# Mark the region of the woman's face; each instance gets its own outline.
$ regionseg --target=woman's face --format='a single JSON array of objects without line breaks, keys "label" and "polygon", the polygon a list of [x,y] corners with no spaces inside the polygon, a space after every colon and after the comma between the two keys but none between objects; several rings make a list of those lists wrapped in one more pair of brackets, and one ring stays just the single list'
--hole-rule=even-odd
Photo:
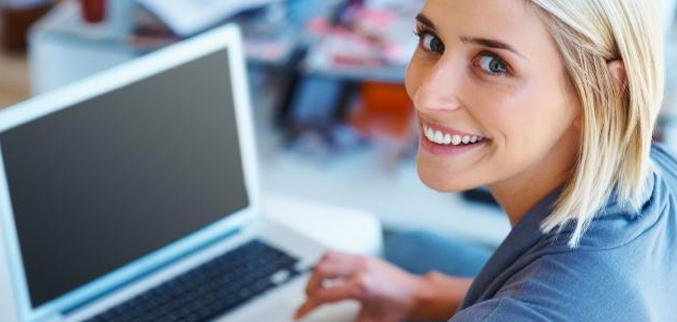
[{"label": "woman's face", "polygon": [[579,125],[579,105],[567,80],[563,63],[556,46],[534,8],[524,0],[428,0],[417,20],[416,29],[420,39],[419,46],[409,65],[406,78],[406,89],[415,106],[419,122],[421,137],[417,161],[419,176],[431,188],[442,191],[459,191],[486,185],[491,186],[507,185],[515,189],[527,188],[533,180],[543,180],[558,175],[551,172],[570,167],[578,145]]}]

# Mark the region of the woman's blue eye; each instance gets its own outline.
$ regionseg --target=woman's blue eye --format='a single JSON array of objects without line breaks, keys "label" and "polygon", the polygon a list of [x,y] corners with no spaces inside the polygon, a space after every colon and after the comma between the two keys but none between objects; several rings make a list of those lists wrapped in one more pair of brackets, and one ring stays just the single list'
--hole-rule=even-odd
[{"label": "woman's blue eye", "polygon": [[479,67],[483,69],[486,73],[493,74],[506,74],[508,71],[508,67],[503,61],[496,57],[492,55],[485,54],[480,57],[479,63]]},{"label": "woman's blue eye", "polygon": [[444,45],[440,39],[436,36],[430,33],[426,32],[420,32],[416,34],[418,34],[420,43],[424,50],[433,52],[442,53],[444,50]]}]

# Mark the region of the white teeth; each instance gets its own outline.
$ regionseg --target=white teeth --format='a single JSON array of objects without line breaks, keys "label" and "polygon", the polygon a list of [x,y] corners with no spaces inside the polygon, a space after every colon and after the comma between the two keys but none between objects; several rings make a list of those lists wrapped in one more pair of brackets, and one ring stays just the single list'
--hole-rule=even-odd
[{"label": "white teeth", "polygon": [[476,136],[469,136],[453,135],[446,133],[444,133],[439,130],[434,130],[424,125],[423,126],[423,133],[427,140],[440,145],[448,145],[453,144],[454,146],[458,146],[462,144],[469,144],[479,142],[483,140],[484,138]]},{"label": "white teeth", "polygon": [[449,145],[451,143],[452,139],[452,138],[450,134],[445,134],[444,139],[444,143],[445,145]]},{"label": "white teeth", "polygon": [[451,143],[456,146],[458,146],[461,142],[462,140],[460,135],[453,135],[452,137],[452,141]]},{"label": "white teeth", "polygon": [[430,128],[428,128],[424,131],[427,133],[425,133],[427,138],[431,141],[433,141],[434,133],[434,131]]},{"label": "white teeth", "polygon": [[434,135],[433,141],[438,144],[443,144],[444,140],[444,134],[441,133],[443,132],[437,131],[436,131]]}]

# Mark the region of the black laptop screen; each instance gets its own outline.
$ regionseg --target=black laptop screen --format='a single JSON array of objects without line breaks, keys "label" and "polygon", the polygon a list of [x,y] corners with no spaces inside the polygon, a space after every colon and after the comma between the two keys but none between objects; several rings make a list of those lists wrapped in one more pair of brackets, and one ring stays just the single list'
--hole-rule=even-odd
[{"label": "black laptop screen", "polygon": [[219,51],[180,66],[22,125],[0,134],[0,146],[2,150],[19,241],[32,305],[37,307],[211,224],[247,206],[249,202],[244,182],[235,117],[227,52]]}]

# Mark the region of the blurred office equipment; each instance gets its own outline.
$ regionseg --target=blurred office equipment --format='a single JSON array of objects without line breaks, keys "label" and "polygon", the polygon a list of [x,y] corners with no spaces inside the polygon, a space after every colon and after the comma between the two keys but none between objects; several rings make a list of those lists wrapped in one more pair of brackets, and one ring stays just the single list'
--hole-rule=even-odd
[{"label": "blurred office equipment", "polygon": [[107,0],[80,0],[82,16],[85,22],[92,23],[99,23],[103,21],[106,17],[107,12],[106,8]]},{"label": "blurred office equipment", "polygon": [[83,20],[81,14],[81,3],[77,1],[64,1],[60,3],[32,28],[29,35],[30,50],[28,54],[31,74],[31,89],[34,94],[39,94],[52,90],[94,74],[132,59],[140,55],[139,51],[132,47],[125,44],[125,40],[117,35],[107,21],[96,24],[90,24]]},{"label": "blurred office equipment", "polygon": [[[369,213],[320,203],[306,203],[296,198],[261,194],[250,102],[239,29],[233,25],[221,27],[87,79],[3,110],[0,114],[0,140],[3,158],[0,167],[1,272],[0,297],[14,299],[9,303],[3,301],[0,318],[8,322],[77,321],[291,321],[294,309],[304,301],[303,278],[327,247],[374,255],[380,248],[380,224]],[[354,305],[328,315],[317,316],[315,321],[350,321],[356,311]],[[7,311],[18,307],[18,319],[7,318]]]}]

